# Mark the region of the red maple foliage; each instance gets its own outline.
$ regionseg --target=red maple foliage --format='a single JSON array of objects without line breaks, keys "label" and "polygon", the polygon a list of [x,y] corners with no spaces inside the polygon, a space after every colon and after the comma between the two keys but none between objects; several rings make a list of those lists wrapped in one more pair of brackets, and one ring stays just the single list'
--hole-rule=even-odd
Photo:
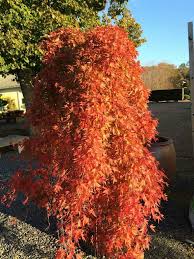
[{"label": "red maple foliage", "polygon": [[165,184],[163,178],[164,174],[158,168],[156,161],[145,145],[155,138],[157,121],[152,118],[147,104],[149,93],[141,79],[142,68],[137,60],[137,51],[124,30],[115,26],[108,26],[95,28],[85,32],[75,29],[60,29],[52,33],[41,45],[45,52],[43,68],[35,80],[34,97],[28,118],[38,134],[25,143],[25,150],[29,152],[39,161],[40,167],[26,172],[17,172],[9,182],[10,189],[9,198],[14,197],[20,192],[24,193],[26,197],[26,202],[33,201],[41,208],[46,208],[49,214],[56,216],[59,221],[58,227],[63,230],[60,242],[62,246],[57,254],[57,258],[82,258],[82,254],[77,251],[80,240],[86,240],[94,249],[97,256],[103,256],[107,258],[126,259],[138,258],[149,245],[150,238],[148,232],[150,219],[158,220],[162,218],[159,208],[161,200],[166,198],[163,192]]}]

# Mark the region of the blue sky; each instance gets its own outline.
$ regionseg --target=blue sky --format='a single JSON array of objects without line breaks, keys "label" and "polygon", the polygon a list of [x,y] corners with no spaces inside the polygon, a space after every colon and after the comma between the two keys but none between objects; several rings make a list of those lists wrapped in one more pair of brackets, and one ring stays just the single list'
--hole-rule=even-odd
[{"label": "blue sky", "polygon": [[188,47],[187,24],[190,20],[194,22],[194,0],[129,0],[128,6],[136,20],[140,23],[144,32],[144,36],[146,37],[147,41],[144,45],[139,48],[139,59],[142,65],[151,65],[156,64],[160,62],[165,62],[174,64],[179,65],[188,61]]}]

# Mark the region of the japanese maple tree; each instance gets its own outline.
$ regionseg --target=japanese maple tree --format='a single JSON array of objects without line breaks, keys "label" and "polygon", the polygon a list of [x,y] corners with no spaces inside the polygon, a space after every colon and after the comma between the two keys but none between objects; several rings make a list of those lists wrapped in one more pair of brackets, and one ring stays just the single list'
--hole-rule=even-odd
[{"label": "japanese maple tree", "polygon": [[39,168],[28,170],[27,172],[19,171],[13,176],[9,182],[10,191],[5,198],[13,200],[20,191],[27,197],[24,203],[31,201],[35,202],[38,206],[47,210],[49,215],[56,216],[59,222],[58,227],[61,231],[60,248],[57,253],[57,258],[82,258],[82,254],[79,250],[79,241],[84,240],[93,247],[98,257],[105,256],[106,258],[127,259],[139,258],[143,251],[148,248],[150,239],[148,232],[150,225],[150,219],[158,220],[162,218],[159,208],[161,200],[166,198],[163,192],[165,183],[163,179],[165,175],[158,168],[158,164],[146,146],[155,138],[157,121],[153,119],[147,105],[149,93],[145,87],[141,78],[142,69],[137,59],[137,52],[132,41],[128,39],[127,31],[116,26],[107,26],[96,28],[83,32],[78,29],[60,29],[51,33],[41,46],[45,52],[43,61],[44,65],[35,81],[34,97],[28,117],[37,134],[25,143],[25,151],[29,153],[39,161]]}]

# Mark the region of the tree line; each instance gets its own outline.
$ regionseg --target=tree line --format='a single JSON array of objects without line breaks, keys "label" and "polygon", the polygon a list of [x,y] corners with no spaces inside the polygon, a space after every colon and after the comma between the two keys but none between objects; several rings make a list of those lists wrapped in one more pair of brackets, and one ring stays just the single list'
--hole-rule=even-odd
[{"label": "tree line", "polygon": [[189,74],[189,66],[188,62],[187,64],[184,63],[177,67],[175,65],[166,63],[159,63],[159,64],[151,66],[145,66],[144,68],[143,79],[147,88],[154,90],[182,88],[184,87],[188,88],[190,87]]}]

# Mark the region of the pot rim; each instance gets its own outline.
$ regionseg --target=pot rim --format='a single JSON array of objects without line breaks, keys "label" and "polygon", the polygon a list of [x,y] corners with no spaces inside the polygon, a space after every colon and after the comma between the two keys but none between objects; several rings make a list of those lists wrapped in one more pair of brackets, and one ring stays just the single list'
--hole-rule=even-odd
[{"label": "pot rim", "polygon": [[155,142],[151,142],[150,145],[151,147],[166,146],[172,144],[173,144],[173,140],[171,138],[163,136],[157,136],[156,139],[157,137],[157,141]]}]

